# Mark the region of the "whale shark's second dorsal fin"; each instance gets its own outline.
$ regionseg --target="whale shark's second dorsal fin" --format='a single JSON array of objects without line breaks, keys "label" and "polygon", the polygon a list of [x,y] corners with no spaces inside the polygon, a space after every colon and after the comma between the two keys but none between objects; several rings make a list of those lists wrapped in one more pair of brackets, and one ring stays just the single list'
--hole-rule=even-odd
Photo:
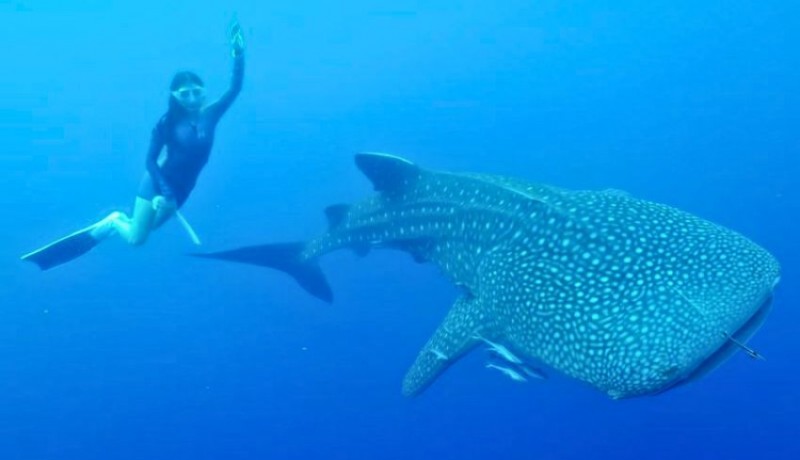
[{"label": "whale shark's second dorsal fin", "polygon": [[[335,231],[340,229],[346,222],[351,206],[346,204],[337,204],[326,207],[325,209],[325,213],[328,223],[329,231]],[[364,256],[368,254],[370,250],[369,243],[361,241],[363,242],[355,242],[349,245],[358,256]]]},{"label": "whale shark's second dorsal fin", "polygon": [[325,208],[325,213],[328,223],[330,229],[334,229],[340,226],[345,220],[350,209],[350,205],[344,204],[335,204],[337,205],[332,205]]},{"label": "whale shark's second dorsal fin", "polygon": [[369,178],[373,185],[375,191],[382,192],[387,192],[398,191],[415,182],[422,170],[415,164],[407,160],[397,156],[381,153],[360,153],[355,156],[355,161],[358,168]]}]

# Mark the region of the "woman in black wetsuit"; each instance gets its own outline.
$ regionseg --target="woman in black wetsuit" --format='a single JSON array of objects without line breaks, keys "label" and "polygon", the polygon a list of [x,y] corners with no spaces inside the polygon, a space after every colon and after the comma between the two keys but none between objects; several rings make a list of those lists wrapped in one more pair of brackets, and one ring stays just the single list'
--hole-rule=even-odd
[{"label": "woman in black wetsuit", "polygon": [[[146,160],[146,172],[140,185],[131,219],[120,213],[109,216],[114,228],[130,244],[137,245],[144,242],[151,231],[159,227],[167,220],[185,203],[194,187],[200,173],[208,160],[213,144],[216,125],[237,97],[242,86],[244,68],[243,41],[240,28],[235,24],[232,33],[232,53],[234,64],[231,85],[222,98],[205,107],[205,88],[203,82],[196,74],[186,71],[177,73],[173,78],[170,88],[169,109],[152,130],[151,142]],[[159,155],[166,146],[166,158],[159,164]],[[103,227],[98,225],[94,235],[102,237]]]},{"label": "woman in black wetsuit", "polygon": [[[244,41],[240,25],[234,21],[230,36],[233,61],[233,72],[231,85],[222,97],[210,105],[205,105],[205,88],[203,82],[196,74],[186,71],[179,72],[172,79],[168,111],[153,128],[146,160],[146,171],[139,187],[132,215],[128,216],[121,212],[116,211],[94,224],[22,257],[35,263],[44,269],[67,262],[90,250],[101,241],[116,233],[132,246],[144,243],[151,232],[173,216],[186,201],[194,187],[198,177],[208,160],[212,148],[216,125],[237,97],[242,87],[244,67]],[[166,147],[166,156],[159,162],[159,156]]]}]

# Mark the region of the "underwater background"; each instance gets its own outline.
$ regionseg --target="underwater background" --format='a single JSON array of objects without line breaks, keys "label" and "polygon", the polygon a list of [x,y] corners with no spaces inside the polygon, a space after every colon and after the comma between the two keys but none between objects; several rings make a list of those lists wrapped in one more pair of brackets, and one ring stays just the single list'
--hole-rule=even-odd
[{"label": "underwater background", "polygon": [[[291,1],[0,1],[0,197],[3,211],[0,246],[0,459],[668,459],[800,459],[800,356],[798,266],[800,79],[800,3],[787,1],[692,2],[688,1],[347,1],[298,0]],[[130,210],[142,172],[151,129],[166,109],[169,81],[177,70],[196,70],[206,81],[212,98],[226,90],[232,68],[225,31],[235,13],[245,30],[247,59],[243,92],[219,126],[211,159],[183,212],[203,239],[203,250],[310,238],[325,230],[324,207],[368,197],[372,187],[352,162],[356,151],[380,151],[400,155],[431,169],[504,174],[568,188],[617,189],[683,209],[742,233],[775,254],[783,269],[772,312],[749,344],[768,359],[756,362],[739,352],[706,378],[657,396],[618,401],[553,371],[547,381],[520,384],[484,367],[485,354],[477,350],[454,365],[421,396],[407,399],[399,393],[403,375],[455,299],[457,290],[430,265],[418,265],[402,253],[377,251],[363,258],[343,250],[321,260],[337,300],[329,306],[306,294],[286,274],[250,266],[212,263],[185,256],[197,250],[176,222],[169,222],[139,248],[112,240],[71,264],[46,272],[18,259],[22,254],[89,224],[118,208]]]}]

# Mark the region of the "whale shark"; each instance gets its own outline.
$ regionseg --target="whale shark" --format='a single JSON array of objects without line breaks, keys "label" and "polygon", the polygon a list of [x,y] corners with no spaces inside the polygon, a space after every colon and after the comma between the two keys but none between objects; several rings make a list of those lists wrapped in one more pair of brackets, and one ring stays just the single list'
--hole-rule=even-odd
[{"label": "whale shark", "polygon": [[193,256],[268,267],[287,273],[309,293],[326,302],[333,302],[333,293],[317,262],[323,255],[345,248],[363,256],[373,249],[389,249],[407,252],[416,262],[434,264],[459,290],[459,296],[403,378],[402,393],[408,396],[420,395],[450,366],[485,340],[500,345],[527,363],[534,362],[589,385],[615,399],[659,394],[707,375],[734,354],[761,327],[769,311],[780,274],[779,263],[769,252],[739,233],[670,206],[637,198],[620,190],[572,190],[501,175],[430,170],[396,155],[370,152],[355,154],[355,164],[372,183],[374,194],[352,205],[336,204],[325,209],[329,229],[309,241],[246,246]]}]

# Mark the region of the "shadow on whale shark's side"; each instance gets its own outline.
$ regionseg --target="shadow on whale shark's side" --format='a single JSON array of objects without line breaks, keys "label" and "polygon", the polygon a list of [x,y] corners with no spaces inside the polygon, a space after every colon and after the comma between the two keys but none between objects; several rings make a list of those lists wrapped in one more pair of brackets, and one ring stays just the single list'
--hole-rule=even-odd
[{"label": "shadow on whale shark's side", "polygon": [[739,234],[679,210],[614,191],[571,191],[500,176],[432,171],[390,154],[364,153],[355,156],[357,166],[373,183],[376,195],[354,205],[335,205],[326,209],[329,231],[308,242],[252,246],[195,256],[252,264],[281,270],[292,276],[307,292],[330,303],[333,296],[316,259],[336,249],[350,248],[363,255],[371,248],[390,248],[408,252],[416,261],[433,263],[463,291],[436,332],[424,347],[403,381],[403,394],[418,395],[450,365],[485,339],[502,344],[526,360],[533,360],[589,384],[615,399],[657,393],[703,376],[731,356],[758,329],[769,310],[773,290],[779,279],[779,264],[768,252]]}]

